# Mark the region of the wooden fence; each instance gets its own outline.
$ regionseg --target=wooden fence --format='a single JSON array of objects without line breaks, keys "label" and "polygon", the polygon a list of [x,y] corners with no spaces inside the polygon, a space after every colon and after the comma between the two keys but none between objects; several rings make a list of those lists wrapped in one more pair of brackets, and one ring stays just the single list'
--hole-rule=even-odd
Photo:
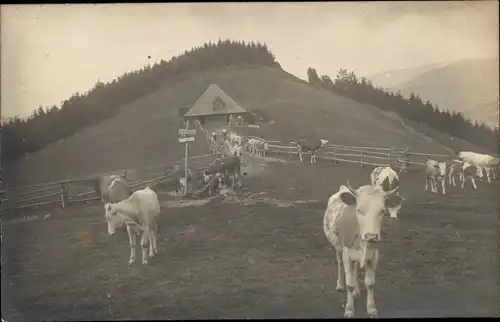
[{"label": "wooden fence", "polygon": [[[378,166],[387,166],[391,165],[399,167],[423,166],[428,158],[440,161],[449,161],[457,158],[456,156],[441,154],[434,154],[414,152],[409,151],[403,148],[389,148],[375,147],[338,145],[328,144],[316,153],[317,160],[326,160],[333,161],[334,164],[343,163],[349,163],[358,164],[361,166],[365,165]],[[268,141],[268,149],[265,155],[298,155],[298,149],[296,142],[290,142],[286,143],[277,141]],[[302,155],[310,155],[310,152],[306,152]],[[305,163],[310,160],[304,160]]]},{"label": "wooden fence", "polygon": [[[64,208],[71,204],[86,202],[100,199],[100,197],[90,184],[91,181],[104,175],[119,174],[119,172],[100,174],[85,178],[71,179],[19,187],[8,187],[7,189],[0,191],[1,209],[2,214],[18,210],[22,210],[36,208],[49,205],[56,205]],[[166,165],[161,165],[138,169],[127,170],[126,175],[131,187],[135,190],[148,186],[152,187],[162,184],[167,183],[172,180],[174,167],[177,164],[183,165],[183,159]],[[203,170],[207,168],[212,163],[214,158],[211,154],[190,157],[190,167]]]}]

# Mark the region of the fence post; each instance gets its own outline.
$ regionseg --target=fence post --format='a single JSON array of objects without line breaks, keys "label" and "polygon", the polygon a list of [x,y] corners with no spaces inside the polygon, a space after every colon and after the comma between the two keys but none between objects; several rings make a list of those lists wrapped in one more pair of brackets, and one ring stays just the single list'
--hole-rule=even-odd
[{"label": "fence post", "polygon": [[363,149],[361,146],[361,152],[360,150],[361,154],[361,162],[360,166],[363,167],[363,161],[364,163],[363,156]]},{"label": "fence post", "polygon": [[62,208],[64,209],[67,205],[68,200],[67,195],[67,191],[66,186],[64,182],[62,182],[60,183],[61,189],[61,196]]},{"label": "fence post", "polygon": [[333,149],[333,158],[334,158],[333,162],[335,165],[339,163],[337,163],[336,146],[334,146]]},{"label": "fence post", "polygon": [[67,182],[67,186],[66,197],[68,201],[71,197],[72,194],[71,187],[72,189],[71,184],[71,179],[68,175]]}]

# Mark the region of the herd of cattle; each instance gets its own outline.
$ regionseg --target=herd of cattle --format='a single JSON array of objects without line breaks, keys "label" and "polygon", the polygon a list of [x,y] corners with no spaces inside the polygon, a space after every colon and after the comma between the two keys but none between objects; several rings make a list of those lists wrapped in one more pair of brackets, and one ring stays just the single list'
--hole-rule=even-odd
[{"label": "herd of cattle", "polygon": [[[383,216],[387,213],[396,220],[404,198],[399,194],[400,182],[398,175],[391,166],[375,168],[371,174],[370,183],[355,189],[348,183],[340,186],[339,190],[329,198],[323,221],[324,233],[335,249],[338,268],[337,291],[347,291],[347,301],[344,314],[347,318],[354,316],[354,298],[360,295],[358,280],[358,267],[365,270],[365,284],[367,292],[367,311],[370,316],[378,316],[374,298],[375,272],[379,256],[377,244],[380,240]],[[140,244],[142,249],[142,264],[148,264],[148,259],[157,254],[157,229],[160,206],[157,194],[149,187],[133,192],[127,183],[125,176],[107,176],[99,180],[99,192],[103,201],[109,234],[114,234],[117,228],[126,226],[130,243],[130,252],[129,265],[135,262],[136,237],[141,236]],[[260,155],[256,150],[265,151],[265,147],[258,140],[246,139],[234,133],[224,133],[223,148],[218,157],[206,170],[199,172],[188,170],[188,177],[184,177],[185,169],[179,166],[175,167],[173,181],[178,194],[184,189],[190,188],[195,196],[206,192],[210,194],[228,183],[231,178],[233,188],[241,186],[242,151]],[[471,181],[476,190],[475,177],[483,177],[483,171],[490,183],[500,168],[500,159],[491,156],[470,152],[460,152],[457,159],[448,164],[429,159],[422,168],[425,175],[425,189],[437,193],[439,183],[445,195],[446,176],[450,184],[456,185],[455,177],[458,176],[462,189],[467,181]],[[308,142],[300,140],[297,144],[302,162],[302,152],[311,151],[311,163],[315,162],[314,153],[329,141]]]},{"label": "herd of cattle", "polygon": [[[384,213],[389,212],[391,218],[396,218],[403,199],[399,194],[400,185],[397,173],[390,167],[376,167],[371,174],[371,184],[354,189],[347,180],[347,185],[342,185],[336,193],[329,198],[323,224],[325,234],[335,250],[338,267],[338,277],[336,289],[341,292],[347,290],[347,299],[344,317],[354,317],[354,298],[360,296],[360,291],[358,283],[358,267],[365,269],[365,285],[367,292],[366,310],[369,316],[374,317],[378,315],[374,297],[375,272],[379,256],[377,244],[380,239]],[[471,181],[474,189],[478,189],[475,182],[476,177],[483,177],[485,171],[488,183],[495,178],[500,168],[500,160],[492,156],[470,152],[460,152],[457,160],[453,160],[450,164],[428,159],[424,166],[425,180],[425,190],[431,189],[432,193],[437,193],[437,183],[441,185],[443,194],[446,194],[445,188],[447,175],[450,184],[456,186],[455,177],[458,176],[463,189],[466,181]]]}]

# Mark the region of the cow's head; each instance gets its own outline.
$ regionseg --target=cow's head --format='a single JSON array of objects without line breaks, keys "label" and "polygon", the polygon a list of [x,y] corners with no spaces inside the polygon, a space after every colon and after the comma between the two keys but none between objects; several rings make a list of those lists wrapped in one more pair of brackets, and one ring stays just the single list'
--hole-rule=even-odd
[{"label": "cow's head", "polygon": [[436,176],[439,178],[443,178],[446,176],[446,172],[447,166],[445,162],[439,162],[434,164],[434,168],[436,169]]},{"label": "cow's head", "polygon": [[396,178],[393,178],[392,183],[388,175],[385,178],[380,185],[381,185],[383,190],[386,191],[386,192],[391,190],[400,185],[399,182],[400,181]]},{"label": "cow's head", "polygon": [[391,195],[396,193],[399,188],[399,186],[389,191],[384,191],[381,186],[364,185],[356,190],[350,186],[349,180],[347,182],[347,189],[349,190],[340,194],[341,201],[347,205],[356,207],[356,216],[359,226],[361,239],[365,242],[369,243],[379,241],[381,237],[381,227],[384,214],[388,204],[392,202]]},{"label": "cow's head", "polygon": [[402,196],[398,192],[390,195],[387,197],[386,202],[387,209],[391,218],[393,218],[397,219],[399,210],[401,209],[402,203],[406,198]]},{"label": "cow's head", "polygon": [[119,216],[118,212],[114,209],[113,204],[109,203],[104,204],[105,212],[105,218],[107,222],[108,228],[108,234],[110,235],[114,235],[116,231],[117,228],[119,228],[123,227],[124,223],[123,219]]},{"label": "cow's head", "polygon": [[[398,194],[393,194],[389,195],[386,201],[388,211],[391,218],[398,218],[398,213],[401,207],[401,203],[405,199]],[[381,185],[383,192],[387,192],[400,186],[398,178],[394,177],[391,184],[390,180],[388,175],[382,182]]]},{"label": "cow's head", "polygon": [[321,147],[325,146],[329,141],[324,139],[320,139]]}]

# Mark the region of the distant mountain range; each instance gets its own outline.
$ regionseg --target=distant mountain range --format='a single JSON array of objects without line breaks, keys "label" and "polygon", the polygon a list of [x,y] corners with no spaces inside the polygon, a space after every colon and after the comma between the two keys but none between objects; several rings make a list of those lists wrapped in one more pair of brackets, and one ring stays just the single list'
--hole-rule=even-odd
[{"label": "distant mountain range", "polygon": [[449,63],[439,63],[420,66],[412,68],[386,71],[366,77],[376,84],[396,93],[399,89],[404,96],[409,96],[411,92],[419,95],[424,101],[428,100],[435,106],[452,111],[460,112],[472,120],[483,122],[492,127],[499,127],[499,63],[497,58],[490,58],[486,59],[470,59]]}]

